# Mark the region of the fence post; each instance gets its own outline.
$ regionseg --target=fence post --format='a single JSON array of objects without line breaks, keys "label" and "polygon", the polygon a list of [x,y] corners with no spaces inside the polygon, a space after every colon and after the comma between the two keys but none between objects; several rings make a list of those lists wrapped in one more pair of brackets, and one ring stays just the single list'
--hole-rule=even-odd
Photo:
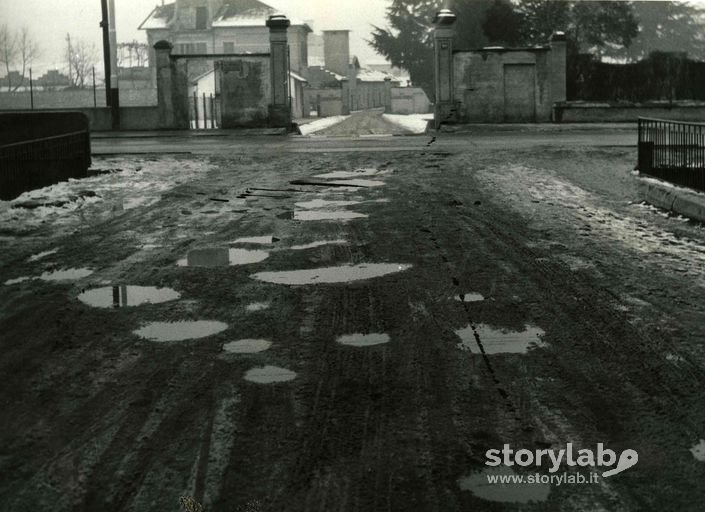
[{"label": "fence post", "polygon": [[207,112],[206,95],[204,91],[202,94],[203,114],[204,117],[203,122],[203,128],[207,130]]},{"label": "fence post", "polygon": [[94,108],[97,107],[96,87],[95,68],[93,65],[92,70],[92,78],[93,90]]},{"label": "fence post", "polygon": [[30,102],[31,108],[33,111],[34,107],[33,88],[32,68],[30,66],[29,71],[29,75],[30,95]]},{"label": "fence post", "polygon": [[194,111],[194,119],[195,129],[199,129],[199,123],[198,104],[198,100],[197,93],[194,89],[193,95]]}]

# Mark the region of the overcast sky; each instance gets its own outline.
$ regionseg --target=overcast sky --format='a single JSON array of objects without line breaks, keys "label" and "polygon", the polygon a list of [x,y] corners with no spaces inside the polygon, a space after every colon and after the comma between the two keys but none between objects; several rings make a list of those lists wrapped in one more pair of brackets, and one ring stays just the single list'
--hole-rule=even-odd
[{"label": "overcast sky", "polygon": [[[42,49],[42,58],[33,66],[41,70],[64,67],[64,39],[68,31],[73,37],[93,42],[100,53],[102,46],[99,24],[101,17],[100,0],[0,0],[0,23],[15,27],[27,26]],[[386,0],[262,0],[266,3],[292,16],[304,20],[312,20],[315,32],[333,28],[345,28],[351,30],[351,53],[358,56],[363,63],[378,62],[385,60],[375,54],[363,40],[369,38],[370,24],[385,25],[385,8],[390,2]],[[118,41],[147,40],[143,32],[136,29],[160,0],[115,0]]]}]

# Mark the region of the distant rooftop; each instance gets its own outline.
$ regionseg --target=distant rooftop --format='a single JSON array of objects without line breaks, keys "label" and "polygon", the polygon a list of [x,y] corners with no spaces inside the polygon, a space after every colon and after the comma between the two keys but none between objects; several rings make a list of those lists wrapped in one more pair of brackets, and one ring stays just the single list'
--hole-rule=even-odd
[{"label": "distant rooftop", "polygon": [[[211,24],[213,28],[230,27],[262,27],[270,15],[281,13],[272,7],[258,0],[230,0],[213,16]],[[156,7],[138,28],[143,30],[156,29],[168,29],[173,21],[175,10],[175,3],[172,3]],[[310,31],[311,29],[305,22],[288,16],[292,26],[304,26]]]}]

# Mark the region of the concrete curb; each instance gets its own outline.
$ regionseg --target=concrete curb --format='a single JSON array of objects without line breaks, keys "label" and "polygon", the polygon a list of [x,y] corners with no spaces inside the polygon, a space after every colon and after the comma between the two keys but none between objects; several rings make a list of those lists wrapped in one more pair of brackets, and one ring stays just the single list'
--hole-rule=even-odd
[{"label": "concrete curb", "polygon": [[637,179],[637,190],[640,198],[644,201],[658,207],[684,216],[701,222],[705,222],[705,194],[686,188],[678,186],[650,177],[639,176]]}]

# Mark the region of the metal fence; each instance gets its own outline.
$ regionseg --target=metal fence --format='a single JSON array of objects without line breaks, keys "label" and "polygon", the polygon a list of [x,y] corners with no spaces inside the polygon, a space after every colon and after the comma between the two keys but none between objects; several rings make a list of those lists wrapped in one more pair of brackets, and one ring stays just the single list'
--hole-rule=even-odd
[{"label": "metal fence", "polygon": [[644,118],[638,118],[638,168],[641,173],[662,179],[683,186],[705,191],[705,123],[693,123]]},{"label": "metal fence", "polygon": [[7,144],[0,146],[0,199],[6,200],[14,198],[22,192],[49,185],[65,179],[85,177],[87,169],[91,164],[90,139],[88,129],[63,134]]},{"label": "metal fence", "polygon": [[221,127],[221,118],[222,112],[220,104],[220,97],[216,96],[203,94],[199,96],[195,91],[189,100],[190,129],[217,129]]}]

